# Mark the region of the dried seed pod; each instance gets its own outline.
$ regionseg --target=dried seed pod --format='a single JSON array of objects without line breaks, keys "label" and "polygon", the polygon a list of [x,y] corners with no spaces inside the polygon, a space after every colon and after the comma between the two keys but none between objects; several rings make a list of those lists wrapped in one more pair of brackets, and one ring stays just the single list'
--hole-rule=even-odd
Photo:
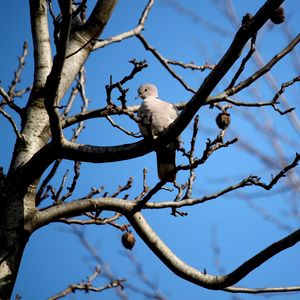
[{"label": "dried seed pod", "polygon": [[270,20],[275,24],[280,24],[284,22],[285,18],[285,12],[283,8],[284,7],[280,7],[278,8],[274,11],[272,12],[270,16]]},{"label": "dried seed pod", "polygon": [[127,249],[132,250],[133,246],[134,248],[135,242],[135,238],[132,232],[131,231],[127,231],[129,232],[125,232],[122,236],[122,240],[121,238],[123,246]]},{"label": "dried seed pod", "polygon": [[230,114],[226,112],[221,112],[221,114],[220,112],[216,118],[216,123],[219,128],[223,130],[229,126],[230,124]]}]

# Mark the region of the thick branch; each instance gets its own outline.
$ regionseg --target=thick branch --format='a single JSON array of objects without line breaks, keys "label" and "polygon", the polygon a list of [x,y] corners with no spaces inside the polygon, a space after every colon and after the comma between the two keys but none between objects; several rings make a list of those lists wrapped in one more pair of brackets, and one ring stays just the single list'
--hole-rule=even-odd
[{"label": "thick branch", "polygon": [[34,60],[35,64],[34,69],[34,82],[33,91],[37,90],[44,86],[47,77],[50,72],[52,64],[52,59],[50,42],[50,38],[48,26],[48,21],[47,0],[30,0],[31,27],[34,49]]},{"label": "thick branch", "polygon": [[62,16],[62,20],[59,43],[57,49],[57,53],[54,59],[53,67],[47,79],[45,87],[45,103],[47,111],[49,115],[52,138],[53,142],[59,143],[63,138],[63,134],[60,122],[60,115],[58,111],[59,95],[58,91],[62,75],[63,68],[65,63],[65,59],[67,51],[69,41],[69,37],[71,28],[72,16],[72,1],[68,0],[61,6]]},{"label": "thick branch", "polygon": [[293,246],[300,241],[300,229],[296,231],[266,248],[254,256],[232,272],[223,276],[216,276],[205,274],[197,270],[185,263],[172,252],[157,235],[152,229],[144,218],[141,213],[137,212],[133,215],[127,215],[128,220],[139,235],[149,247],[166,266],[178,276],[200,286],[210,289],[223,289],[236,283],[262,264],[277,254],[288,248]]},{"label": "thick branch", "polygon": [[153,148],[149,141],[144,140],[134,143],[115,146],[98,146],[86,145],[74,143],[64,140],[62,146],[60,154],[61,158],[80,161],[99,163],[106,162],[120,161],[135,158],[146,154],[153,150]]},{"label": "thick branch", "polygon": [[102,32],[108,21],[114,8],[117,3],[117,0],[98,0],[91,14],[86,22],[83,26],[81,30],[82,34],[87,34],[92,38],[96,38]]}]

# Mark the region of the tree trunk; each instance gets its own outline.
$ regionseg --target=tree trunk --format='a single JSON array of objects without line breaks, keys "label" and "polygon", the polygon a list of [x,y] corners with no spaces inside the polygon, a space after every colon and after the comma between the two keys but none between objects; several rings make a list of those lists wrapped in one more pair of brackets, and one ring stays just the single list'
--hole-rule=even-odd
[{"label": "tree trunk", "polygon": [[14,286],[20,263],[24,249],[31,233],[31,229],[27,227],[27,221],[34,215],[35,209],[35,191],[28,188],[26,194],[22,191],[14,186],[7,180],[4,186],[3,181],[0,188],[0,209],[1,213],[0,218],[0,238],[1,242],[0,253],[0,299],[10,299],[11,294]]},{"label": "tree trunk", "polygon": [[[37,211],[35,203],[36,199],[36,188],[43,170],[28,170],[24,172],[23,168],[37,152],[46,145],[51,137],[49,118],[45,105],[45,89],[52,67],[52,59],[48,21],[48,5],[47,0],[31,0],[30,5],[31,28],[34,50],[34,78],[32,90],[26,106],[22,112],[21,119],[22,123],[20,133],[22,137],[16,140],[13,156],[8,173],[6,177],[0,172],[0,299],[10,299],[17,275],[23,252],[29,238],[33,231],[30,221]],[[56,91],[59,102],[67,91],[93,49],[93,39],[97,38],[102,32],[109,19],[118,0],[102,0],[97,3],[87,22],[78,29],[74,27],[69,38],[65,61],[60,78],[59,85]],[[47,158],[47,164],[40,163],[45,169],[55,158]]]}]

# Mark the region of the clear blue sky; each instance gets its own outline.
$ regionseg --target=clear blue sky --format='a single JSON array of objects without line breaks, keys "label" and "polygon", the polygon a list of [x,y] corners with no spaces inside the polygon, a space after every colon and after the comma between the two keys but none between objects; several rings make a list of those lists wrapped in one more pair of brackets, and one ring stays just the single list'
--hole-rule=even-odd
[{"label": "clear blue sky", "polygon": [[[209,274],[219,274],[214,247],[216,243],[220,248],[220,265],[228,273],[253,255],[289,232],[267,219],[266,214],[273,216],[292,230],[299,226],[299,222],[291,214],[293,205],[299,208],[299,193],[267,193],[252,187],[243,196],[236,193],[195,207],[182,209],[188,213],[188,217],[172,217],[169,210],[145,212],[145,216],[160,236],[173,251],[186,262],[201,270],[206,269]],[[200,65],[217,63],[229,45],[236,30],[235,25],[219,7],[214,5],[219,1],[175,1],[186,9],[178,9],[166,0],[158,0],[151,11],[145,27],[144,36],[166,58],[195,63]],[[46,299],[64,289],[71,283],[77,283],[91,274],[91,270],[96,264],[67,225],[53,224],[37,231],[31,238],[25,251],[13,296],[20,294],[23,300]],[[192,94],[185,90],[157,61],[150,53],[145,51],[137,39],[130,39],[95,52],[87,63],[87,97],[91,100],[90,109],[105,106],[105,87],[111,74],[114,82],[131,72],[129,61],[133,58],[140,60],[146,59],[150,66],[128,84],[128,105],[139,103],[135,99],[137,87],[143,82],[151,82],[157,85],[161,98],[174,103],[190,99]],[[236,183],[250,174],[258,175],[266,182],[279,170],[279,166],[268,167],[256,156],[251,155],[237,144],[216,152],[198,172],[193,196],[198,197],[212,193]],[[27,87],[32,81],[33,60],[28,3],[13,0],[2,2],[0,13],[0,30],[2,38],[0,78],[2,87],[7,88],[11,81],[25,40],[29,42],[29,54],[26,61],[26,66],[19,88]],[[87,194],[91,187],[105,186],[105,191],[112,193],[132,175],[135,183],[130,193],[130,198],[134,198],[142,189],[142,168],[148,167],[148,184],[153,187],[157,181],[154,153],[141,158],[118,163],[100,165],[94,164],[82,164],[81,177],[73,199]],[[238,136],[243,141],[250,144],[276,162],[276,152],[266,136],[248,122],[251,116],[256,116],[260,126],[271,125],[284,137],[289,137],[282,146],[285,157],[292,161],[300,134],[294,132],[287,117],[281,117],[270,108],[261,112],[257,109],[241,109],[235,108],[231,110],[232,124],[228,132],[228,138]],[[171,273],[137,237],[137,243],[132,253],[143,266],[148,277],[156,283],[167,299],[177,300],[185,298],[192,299],[264,299],[263,295],[240,295],[235,298],[231,294],[206,290],[184,281]],[[91,244],[96,248],[117,278],[127,278],[129,283],[145,287],[136,277],[134,267],[124,255],[125,251],[120,242],[121,232],[110,226],[93,226],[82,228]],[[299,245],[286,251],[256,270],[239,284],[248,287],[299,285]],[[284,30],[288,27],[293,38],[300,31],[299,0],[288,0],[285,5],[287,24],[277,27],[268,22],[258,36],[257,49],[265,62],[287,45],[288,39]],[[101,39],[133,28],[137,23],[146,1],[120,1]],[[86,128],[79,142],[97,145],[111,145],[133,141],[102,120],[93,120],[86,123]],[[204,107],[200,112],[200,131],[197,143],[197,157],[201,156],[207,138],[213,139],[218,132],[214,120],[218,112]],[[1,151],[0,164],[7,170],[11,156],[13,144],[13,133],[7,121],[1,115],[0,120]],[[253,93],[242,93],[235,98],[241,101],[270,100],[274,94],[265,81],[261,79]],[[272,73],[279,88],[281,83],[299,75],[293,67],[291,59],[285,59]],[[238,19],[248,12],[254,14],[264,1],[238,1],[233,1]],[[199,73],[176,69],[186,82],[196,90],[209,72]],[[65,299],[119,299],[115,291],[105,291],[102,295],[77,293]],[[287,91],[287,97],[293,107],[299,101],[299,85]],[[72,174],[73,165],[67,161],[59,170],[56,183],[60,182],[67,167]],[[115,120],[134,132],[138,131],[137,126],[123,118]],[[174,193],[161,192],[152,200],[157,201],[174,198]],[[214,93],[220,92],[231,79],[235,71],[231,71]],[[244,78],[258,68],[252,60],[244,74]],[[299,299],[299,294],[280,295],[276,299]],[[183,135],[187,148],[191,134],[190,125]],[[129,299],[144,299],[141,295],[128,291]],[[22,107],[27,97],[17,100]],[[179,177],[179,182],[184,183],[185,175]],[[108,281],[102,278],[97,284],[103,284]],[[183,163],[183,159],[178,154],[178,163]],[[121,219],[120,223],[125,223],[126,219]],[[289,139],[293,140],[290,146]]]}]

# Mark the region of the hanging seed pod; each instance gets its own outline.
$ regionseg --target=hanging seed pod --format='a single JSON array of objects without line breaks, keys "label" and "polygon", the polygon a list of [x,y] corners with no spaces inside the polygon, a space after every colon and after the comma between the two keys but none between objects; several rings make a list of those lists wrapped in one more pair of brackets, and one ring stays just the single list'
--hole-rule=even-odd
[{"label": "hanging seed pod", "polygon": [[133,246],[134,248],[135,242],[135,238],[132,232],[131,231],[127,231],[129,232],[125,232],[122,236],[122,239],[121,239],[123,246],[127,249],[132,250]]},{"label": "hanging seed pod", "polygon": [[226,112],[221,112],[223,113],[219,113],[216,118],[216,123],[219,128],[223,130],[227,128],[230,124],[230,114]]},{"label": "hanging seed pod", "polygon": [[284,7],[280,7],[278,8],[274,11],[272,12],[270,16],[270,20],[275,24],[280,24],[284,22],[285,18],[285,12],[283,8]]}]

